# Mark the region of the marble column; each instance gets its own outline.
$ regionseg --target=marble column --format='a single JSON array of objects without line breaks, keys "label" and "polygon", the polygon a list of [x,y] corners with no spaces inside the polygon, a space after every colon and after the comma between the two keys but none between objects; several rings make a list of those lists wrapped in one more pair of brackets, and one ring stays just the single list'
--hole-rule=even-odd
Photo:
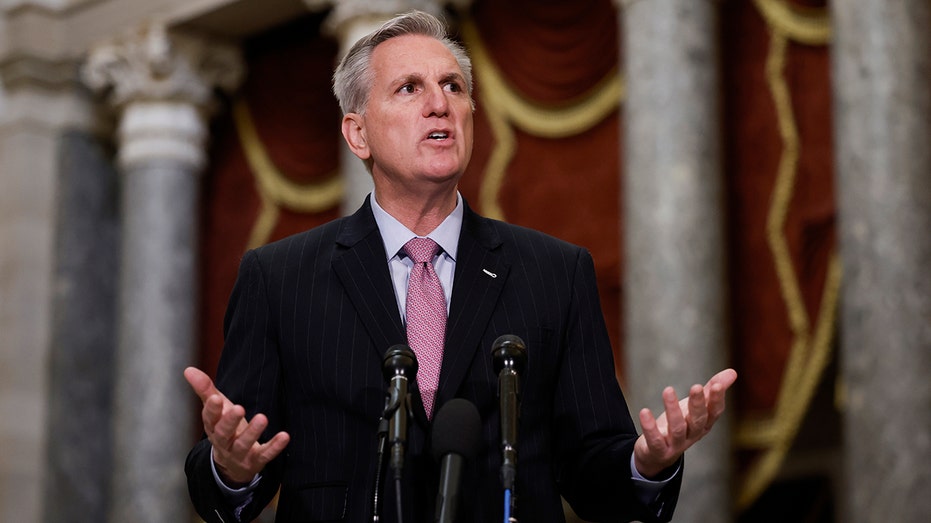
[{"label": "marble column", "polygon": [[154,24],[93,49],[84,70],[85,81],[94,89],[110,91],[110,101],[119,112],[118,163],[122,176],[122,233],[113,429],[114,449],[110,521],[189,521],[190,511],[182,463],[196,433],[195,401],[181,371],[196,360],[199,173],[204,166],[207,117],[215,88],[231,90],[237,86],[244,70],[236,48],[178,35],[169,36],[164,26]]},{"label": "marble column", "polygon": [[[67,129],[88,129],[93,120],[92,105],[81,95],[75,76],[76,63],[66,58],[49,56],[39,50],[0,46],[0,522],[40,522],[46,499],[44,489],[49,480],[49,445],[56,443],[60,434],[51,433],[61,391],[48,370],[56,365],[55,333],[51,332],[56,296],[62,291],[55,261],[59,251],[58,233],[60,166],[56,161],[62,146],[62,132]],[[0,35],[4,35],[4,27],[21,32],[20,20],[10,20],[7,9],[0,7]]]},{"label": "marble column", "polygon": [[846,391],[844,417],[846,495],[840,520],[854,523],[889,521],[931,521],[931,401],[931,277],[927,274],[931,263],[931,39],[931,3],[926,0],[840,0],[832,3],[834,40],[833,57],[835,130],[840,243],[843,271],[841,310],[841,360]]},{"label": "marble column", "polygon": [[[727,307],[724,226],[723,174],[720,153],[719,68],[716,0],[625,0],[621,2],[624,71],[627,88],[623,122],[624,150],[623,200],[625,248],[624,303],[627,394],[634,417],[644,405],[657,413],[662,412],[661,390],[672,384],[681,398],[692,384],[703,382],[728,364]],[[726,416],[710,435],[687,453],[685,475],[676,515],[676,522],[723,522],[731,520],[730,428]]]},{"label": "marble column", "polygon": [[115,349],[116,307],[119,231],[118,200],[118,179],[106,149],[91,132],[71,128],[59,137],[55,267],[50,360],[49,365],[48,438],[44,499],[55,499],[56,503],[43,503],[44,521],[51,523],[105,521],[109,502],[112,436],[108,430],[112,421],[112,397]]},{"label": "marble column", "polygon": [[[333,8],[325,23],[324,32],[337,38],[340,45],[338,61],[344,56],[356,41],[368,34],[396,15],[414,9],[418,9],[442,17],[444,5],[450,4],[462,7],[468,4],[472,0],[387,0],[376,2],[368,0],[303,0],[310,10]],[[341,142],[340,165],[345,189],[342,200],[341,207],[343,215],[351,214],[357,210],[366,196],[373,188],[373,183],[370,175],[364,165],[349,149],[345,142]]]}]

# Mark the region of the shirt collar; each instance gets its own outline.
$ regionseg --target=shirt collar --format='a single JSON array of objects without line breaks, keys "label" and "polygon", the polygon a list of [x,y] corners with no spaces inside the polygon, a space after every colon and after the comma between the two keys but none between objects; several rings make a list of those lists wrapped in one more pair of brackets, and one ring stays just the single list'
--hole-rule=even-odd
[{"label": "shirt collar", "polygon": [[[406,242],[417,235],[411,231],[392,216],[379,205],[373,191],[370,196],[374,217],[383,240],[388,260],[396,256]],[[457,203],[453,211],[445,218],[443,222],[426,236],[436,242],[447,255],[455,261],[457,255],[458,243],[462,225],[464,211],[461,194],[457,192]]]}]

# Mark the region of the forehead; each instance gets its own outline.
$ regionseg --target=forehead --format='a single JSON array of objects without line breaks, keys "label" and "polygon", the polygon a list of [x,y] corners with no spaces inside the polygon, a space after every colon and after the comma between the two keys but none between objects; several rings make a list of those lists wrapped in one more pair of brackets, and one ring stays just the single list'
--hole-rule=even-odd
[{"label": "forehead", "polygon": [[371,60],[371,66],[376,75],[376,79],[390,80],[394,77],[415,74],[424,75],[437,74],[446,75],[452,73],[463,75],[456,59],[450,51],[440,40],[424,35],[403,35],[386,40],[373,49]]}]

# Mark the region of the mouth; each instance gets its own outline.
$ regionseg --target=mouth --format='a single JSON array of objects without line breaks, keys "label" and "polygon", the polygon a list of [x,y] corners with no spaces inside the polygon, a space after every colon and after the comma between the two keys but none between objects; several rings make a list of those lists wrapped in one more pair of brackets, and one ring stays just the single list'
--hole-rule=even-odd
[{"label": "mouth", "polygon": [[433,131],[427,134],[426,139],[433,141],[442,141],[450,138],[450,133],[447,131],[436,130],[438,131]]}]

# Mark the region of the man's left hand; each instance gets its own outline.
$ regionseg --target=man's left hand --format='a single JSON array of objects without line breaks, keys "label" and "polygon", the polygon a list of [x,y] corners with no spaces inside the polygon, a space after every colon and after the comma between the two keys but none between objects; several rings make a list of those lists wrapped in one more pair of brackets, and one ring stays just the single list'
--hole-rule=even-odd
[{"label": "man's left hand", "polygon": [[673,387],[666,387],[662,394],[665,411],[656,419],[647,407],[640,411],[639,416],[643,433],[637,440],[634,450],[634,462],[638,471],[646,478],[654,478],[665,469],[675,464],[686,450],[710,432],[711,428],[725,410],[725,392],[736,381],[737,373],[732,369],[725,369],[712,377],[704,386],[696,384],[691,387],[688,397],[679,401]]}]

